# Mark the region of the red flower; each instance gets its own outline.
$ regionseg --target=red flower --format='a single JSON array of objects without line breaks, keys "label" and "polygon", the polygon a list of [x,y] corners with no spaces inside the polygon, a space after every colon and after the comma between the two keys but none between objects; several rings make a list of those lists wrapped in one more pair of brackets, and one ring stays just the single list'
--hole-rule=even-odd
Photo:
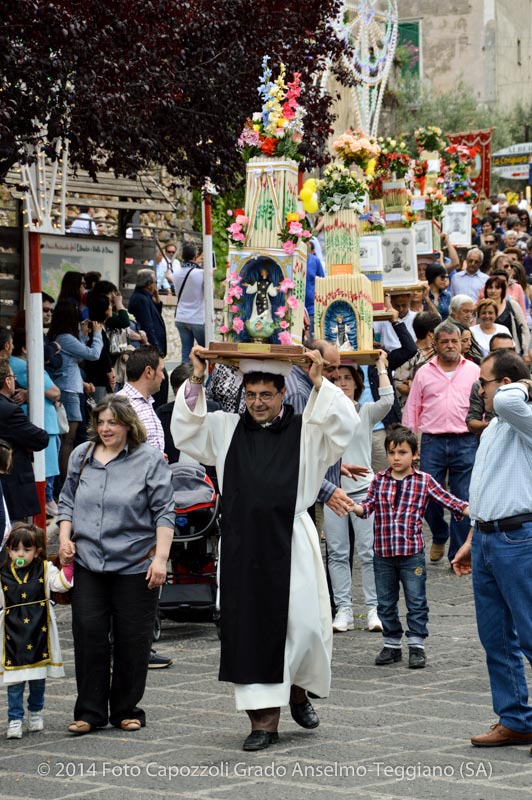
[{"label": "red flower", "polygon": [[235,217],[238,216],[245,216],[245,210],[240,208],[236,209],[235,209],[234,213]]},{"label": "red flower", "polygon": [[277,146],[277,140],[272,137],[266,137],[261,141],[260,148],[264,154],[269,156],[274,154]]}]

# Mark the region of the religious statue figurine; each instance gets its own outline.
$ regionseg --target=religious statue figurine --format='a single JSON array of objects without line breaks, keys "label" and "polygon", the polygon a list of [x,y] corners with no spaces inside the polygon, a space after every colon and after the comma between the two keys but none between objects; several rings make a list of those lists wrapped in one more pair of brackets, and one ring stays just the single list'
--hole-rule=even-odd
[{"label": "religious statue figurine", "polygon": [[260,269],[260,277],[254,284],[243,284],[246,288],[246,294],[255,294],[250,320],[259,318],[264,322],[273,322],[271,302],[270,297],[275,297],[278,292],[278,288],[274,286],[269,276],[269,272],[267,268]]},{"label": "religious statue figurine", "polygon": [[331,326],[331,331],[336,337],[336,344],[339,349],[344,351],[353,349],[349,340],[348,335],[351,329],[351,326],[347,325],[343,315],[338,314],[335,319],[336,321],[336,325]]},{"label": "religious statue figurine", "polygon": [[247,294],[254,295],[252,310],[248,320],[245,324],[247,331],[251,338],[260,340],[271,337],[274,332],[276,327],[272,314],[272,306],[270,298],[276,297],[278,293],[278,289],[270,279],[268,268],[261,268],[260,273],[260,278],[252,284],[244,283],[242,285],[245,289]]}]

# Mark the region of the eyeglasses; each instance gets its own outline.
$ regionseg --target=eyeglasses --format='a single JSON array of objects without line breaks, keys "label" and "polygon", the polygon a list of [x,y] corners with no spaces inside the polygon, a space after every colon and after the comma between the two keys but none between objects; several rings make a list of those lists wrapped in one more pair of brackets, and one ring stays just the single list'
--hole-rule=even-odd
[{"label": "eyeglasses", "polygon": [[485,240],[486,245],[491,245],[496,244],[496,240]]},{"label": "eyeglasses", "polygon": [[274,397],[280,393],[279,391],[274,393],[270,392],[262,392],[258,393],[250,392],[245,392],[244,398],[247,402],[252,403],[256,401],[257,399],[261,402],[267,403],[272,401]]},{"label": "eyeglasses", "polygon": [[175,255],[176,251],[177,250],[166,250],[165,252],[169,255]]},{"label": "eyeglasses", "polygon": [[15,380],[15,375],[13,374],[9,374],[4,378],[9,379],[7,378]]},{"label": "eyeglasses", "polygon": [[493,382],[498,382],[498,379],[486,379],[480,378],[478,379],[480,386],[480,387],[484,389],[487,384]]}]

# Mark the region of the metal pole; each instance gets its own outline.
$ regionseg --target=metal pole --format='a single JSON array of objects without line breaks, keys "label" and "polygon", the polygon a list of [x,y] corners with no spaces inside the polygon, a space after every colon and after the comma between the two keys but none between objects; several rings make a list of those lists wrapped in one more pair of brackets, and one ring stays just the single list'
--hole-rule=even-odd
[{"label": "metal pole", "polygon": [[205,341],[207,347],[209,342],[214,340],[214,292],[213,269],[212,224],[212,210],[211,195],[206,187],[203,192],[202,212],[203,232],[203,256],[204,278],[204,297],[205,319]]},{"label": "metal pole", "polygon": [[[40,252],[40,234],[24,230],[24,273],[28,370],[29,414],[30,421],[40,428],[44,428],[44,361],[42,311],[42,286]],[[34,469],[37,491],[42,512],[35,517],[35,523],[46,532],[45,493],[45,452],[34,452]]]}]

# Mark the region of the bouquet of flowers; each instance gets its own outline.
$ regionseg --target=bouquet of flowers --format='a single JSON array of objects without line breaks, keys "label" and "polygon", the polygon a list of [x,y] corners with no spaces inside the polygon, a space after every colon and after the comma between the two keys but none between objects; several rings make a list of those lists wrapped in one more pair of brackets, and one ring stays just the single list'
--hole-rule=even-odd
[{"label": "bouquet of flowers", "polygon": [[367,189],[367,184],[363,177],[359,177],[345,166],[337,162],[326,167],[323,178],[317,184],[320,203],[319,210],[321,214],[335,212],[344,209],[357,210],[363,202]]},{"label": "bouquet of flowers", "polygon": [[442,218],[444,206],[446,199],[444,192],[440,189],[430,187],[426,189],[425,195],[426,201],[425,211],[427,219],[434,219],[439,222]]},{"label": "bouquet of flowers", "polygon": [[300,240],[310,238],[312,235],[310,226],[305,217],[304,213],[290,212],[286,216],[286,221],[280,232],[279,237],[283,243],[282,248],[285,253],[292,255],[295,251]]},{"label": "bouquet of flowers", "polygon": [[362,224],[362,233],[381,233],[385,231],[386,227],[384,219],[379,215],[375,215],[371,213],[365,213],[360,216],[360,220]]},{"label": "bouquet of flowers", "polygon": [[407,205],[404,210],[402,216],[402,220],[403,226],[408,228],[413,226],[417,222],[420,220],[420,215],[413,211],[410,205]]},{"label": "bouquet of flowers", "polygon": [[444,191],[447,202],[464,202],[470,204],[474,203],[478,196],[468,177],[459,178],[453,177],[445,181]]},{"label": "bouquet of flowers", "polygon": [[380,148],[376,140],[367,136],[360,130],[353,131],[349,129],[336,140],[332,146],[337,155],[344,161],[344,165],[355,164],[362,168],[365,171],[372,168],[371,162],[379,156]]},{"label": "bouquet of flowers", "polygon": [[474,165],[476,157],[480,150],[477,146],[469,147],[462,145],[457,145],[453,144],[444,149],[444,160],[448,170],[454,178],[463,178],[467,176]]},{"label": "bouquet of flowers", "polygon": [[239,248],[244,246],[246,234],[246,229],[250,219],[245,215],[245,211],[242,209],[237,209],[233,211],[228,209],[227,214],[230,218],[234,218],[234,222],[226,228],[229,234],[229,239],[231,244]]},{"label": "bouquet of flowers", "polygon": [[298,101],[301,93],[300,73],[294,73],[292,82],[285,82],[286,70],[284,64],[280,64],[278,77],[273,81],[272,71],[268,65],[269,57],[265,56],[262,63],[263,72],[258,92],[263,102],[261,111],[255,113],[247,119],[237,143],[246,161],[251,157],[264,155],[291,158],[297,160],[302,158],[298,151],[303,137],[303,120],[305,111]]},{"label": "bouquet of flowers", "polygon": [[425,128],[419,128],[415,130],[414,135],[417,146],[420,153],[423,151],[443,151],[447,145],[447,141],[441,129],[437,126],[430,125]]},{"label": "bouquet of flowers", "polygon": [[381,179],[386,180],[399,179],[404,178],[410,168],[411,160],[407,152],[406,143],[389,137],[384,138],[380,136],[379,141],[381,151],[378,157],[376,167],[377,173]]}]

